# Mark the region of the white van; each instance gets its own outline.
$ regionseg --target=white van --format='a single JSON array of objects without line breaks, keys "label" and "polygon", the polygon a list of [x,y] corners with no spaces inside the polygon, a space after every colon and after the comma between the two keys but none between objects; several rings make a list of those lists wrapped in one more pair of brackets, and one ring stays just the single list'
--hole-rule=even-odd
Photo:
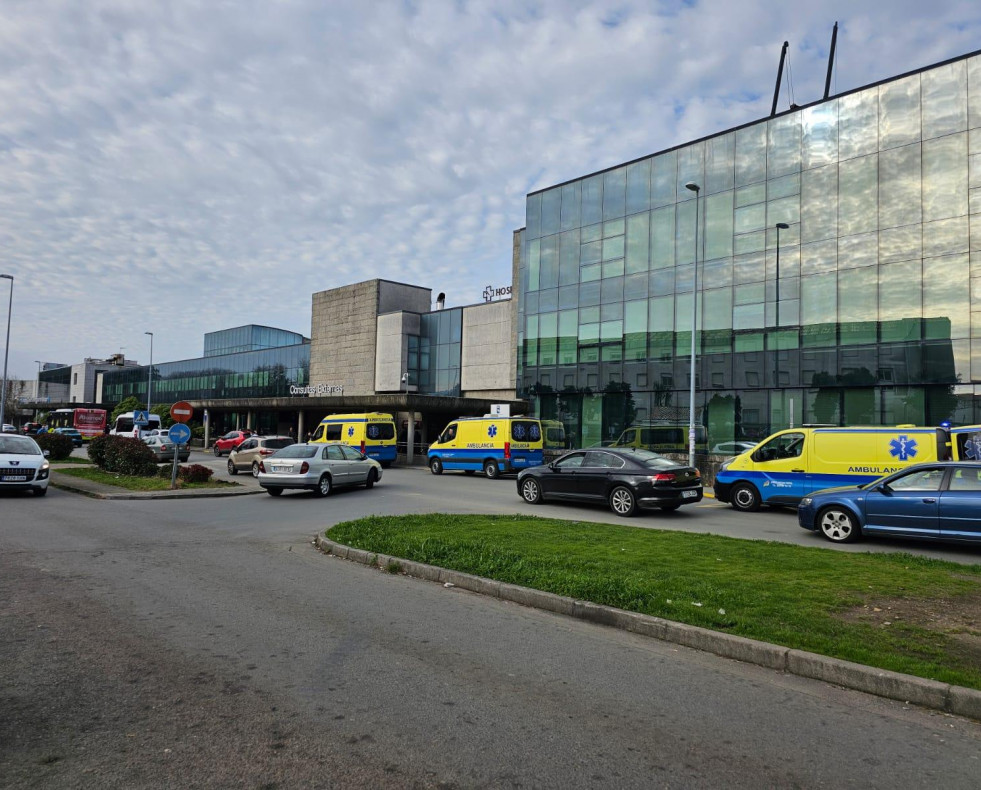
[{"label": "white van", "polygon": [[116,419],[110,431],[110,435],[118,435],[136,438],[141,438],[149,434],[151,430],[161,430],[161,419],[159,415],[155,414],[149,414],[149,424],[141,427],[134,424],[134,412],[131,411],[120,414]]}]

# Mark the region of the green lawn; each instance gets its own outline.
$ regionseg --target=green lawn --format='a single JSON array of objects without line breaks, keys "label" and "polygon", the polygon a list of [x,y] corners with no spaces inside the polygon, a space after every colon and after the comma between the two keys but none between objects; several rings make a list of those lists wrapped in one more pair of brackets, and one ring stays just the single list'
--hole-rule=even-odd
[{"label": "green lawn", "polygon": [[[170,490],[171,477],[134,477],[105,472],[94,467],[80,468],[57,469],[58,474],[81,478],[104,484],[137,491],[147,491]],[[186,483],[178,480],[178,488],[185,489],[225,488],[238,486],[240,484],[213,479],[206,483]]]},{"label": "green lawn", "polygon": [[[328,533],[331,539],[347,545],[607,605],[883,668],[981,689],[981,565],[964,566],[901,553],[869,554],[615,525],[510,516],[431,515],[370,518],[335,525]],[[945,618],[934,617],[934,612],[949,613]]]},{"label": "green lawn", "polygon": [[51,465],[56,466],[63,464],[82,465],[90,465],[93,463],[87,458],[82,458],[73,456],[65,459],[53,460],[49,459]]}]

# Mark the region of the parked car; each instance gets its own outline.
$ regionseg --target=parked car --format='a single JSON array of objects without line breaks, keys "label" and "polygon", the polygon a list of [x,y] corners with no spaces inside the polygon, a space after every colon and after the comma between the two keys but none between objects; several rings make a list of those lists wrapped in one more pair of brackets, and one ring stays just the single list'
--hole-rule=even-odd
[{"label": "parked car", "polygon": [[639,508],[658,508],[665,511],[673,511],[682,505],[696,503],[702,499],[703,490],[699,470],[673,461],[648,450],[629,448],[602,448],[571,451],[550,464],[523,470],[518,474],[517,491],[527,503],[534,504],[550,499],[580,502],[606,502],[616,514],[630,517]]},{"label": "parked car", "polygon": [[747,441],[732,441],[730,442],[724,442],[714,445],[710,452],[711,454],[722,455],[727,455],[731,456],[738,455],[753,449],[757,444]]},{"label": "parked car", "polygon": [[252,432],[247,430],[233,430],[215,440],[213,447],[213,452],[216,457],[229,454],[232,449],[236,448],[243,442],[252,435]]},{"label": "parked car", "polygon": [[260,461],[264,458],[273,454],[279,450],[296,443],[292,437],[286,436],[251,436],[230,452],[227,465],[228,473],[235,476],[240,471],[250,471],[254,477],[258,477]]},{"label": "parked car", "polygon": [[81,447],[83,444],[83,438],[80,432],[76,428],[61,427],[59,428],[55,428],[52,433],[68,436],[72,441],[73,447]]},{"label": "parked car", "polygon": [[1,433],[15,434],[19,432],[15,425],[3,423]]},{"label": "parked car", "polygon": [[35,440],[30,437],[6,434],[0,434],[0,490],[31,491],[38,496],[44,496],[47,492],[50,469],[48,460],[49,450],[42,451]]},{"label": "parked car", "polygon": [[259,461],[258,484],[271,495],[278,496],[286,489],[305,489],[314,491],[321,496],[328,496],[334,488],[363,485],[369,489],[382,479],[382,464],[350,447],[339,443],[293,444]]},{"label": "parked car", "polygon": [[[153,451],[155,458],[157,462],[173,461],[174,455],[174,449],[178,446],[164,437],[160,436],[148,436],[143,439],[144,443]],[[178,461],[183,462],[188,460],[190,451],[186,444],[179,445],[178,454]]]},{"label": "parked car", "polygon": [[22,430],[25,435],[36,435],[41,428],[43,427],[43,423],[33,422],[29,422],[24,424]]},{"label": "parked car", "polygon": [[809,530],[819,532],[828,540],[837,543],[852,542],[869,535],[981,543],[981,463],[967,462],[934,462],[912,466],[864,485],[833,488],[807,495],[801,501],[798,511],[799,526]]},{"label": "parked car", "polygon": [[147,436],[159,436],[167,438],[169,434],[169,428],[155,428],[146,433]]}]

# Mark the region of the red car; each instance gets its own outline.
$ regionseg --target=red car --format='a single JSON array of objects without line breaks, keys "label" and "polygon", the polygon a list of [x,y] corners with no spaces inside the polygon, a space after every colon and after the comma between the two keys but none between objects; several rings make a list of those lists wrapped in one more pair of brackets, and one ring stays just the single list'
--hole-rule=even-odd
[{"label": "red car", "polygon": [[244,441],[252,435],[252,432],[247,430],[232,430],[216,440],[213,446],[214,455],[218,457],[229,454],[232,450],[236,448]]}]

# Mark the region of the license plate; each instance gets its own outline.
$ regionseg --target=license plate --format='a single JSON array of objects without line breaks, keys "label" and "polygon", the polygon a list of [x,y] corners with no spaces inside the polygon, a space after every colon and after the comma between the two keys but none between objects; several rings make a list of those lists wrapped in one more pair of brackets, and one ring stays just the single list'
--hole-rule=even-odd
[{"label": "license plate", "polygon": [[7,482],[23,482],[28,480],[27,476],[23,475],[5,475],[1,477],[0,476],[0,480]]},{"label": "license plate", "polygon": [[291,471],[291,467],[285,466],[272,466],[271,469],[274,472],[287,472]]},{"label": "license plate", "polygon": [[682,491],[682,498],[696,498],[698,492],[693,490]]}]

